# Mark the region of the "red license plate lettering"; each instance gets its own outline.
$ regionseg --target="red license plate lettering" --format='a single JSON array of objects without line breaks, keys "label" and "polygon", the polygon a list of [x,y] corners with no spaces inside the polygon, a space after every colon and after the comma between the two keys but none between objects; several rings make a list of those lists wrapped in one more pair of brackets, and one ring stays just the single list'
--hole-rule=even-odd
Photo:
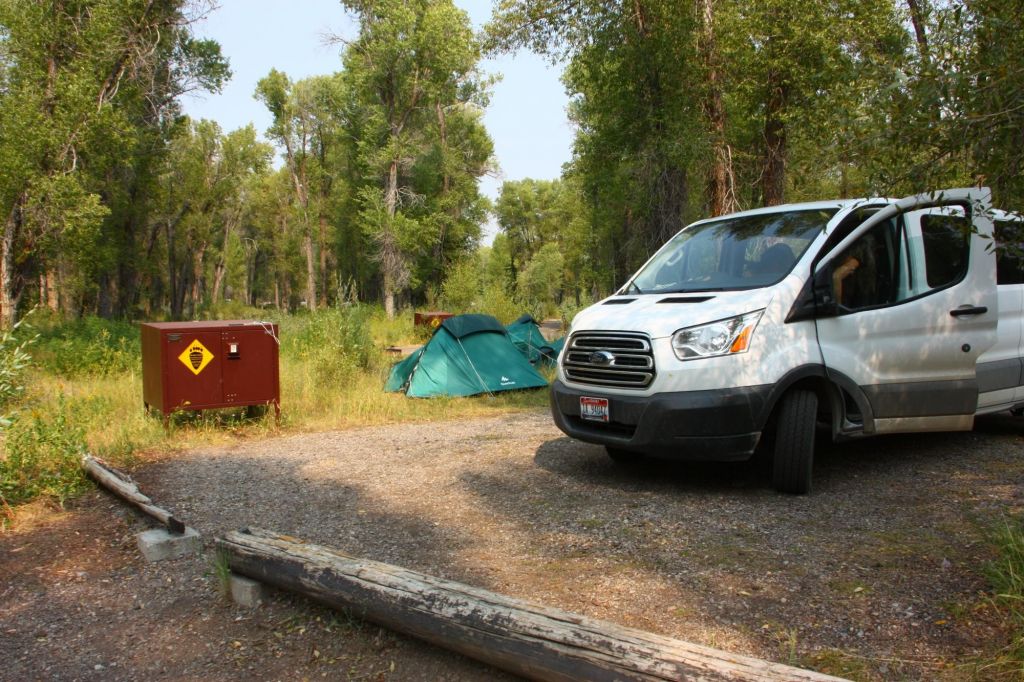
[{"label": "red license plate lettering", "polygon": [[603,422],[609,422],[609,402],[607,398],[588,397],[580,396],[580,417],[584,420]]}]

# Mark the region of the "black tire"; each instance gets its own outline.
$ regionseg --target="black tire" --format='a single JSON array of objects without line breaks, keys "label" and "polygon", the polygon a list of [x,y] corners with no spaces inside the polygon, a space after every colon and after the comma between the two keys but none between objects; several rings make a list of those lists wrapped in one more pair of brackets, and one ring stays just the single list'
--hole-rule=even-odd
[{"label": "black tire", "polygon": [[646,459],[644,454],[609,446],[605,446],[606,453],[611,460],[617,464],[622,465],[635,465],[641,463]]},{"label": "black tire", "polygon": [[779,492],[793,494],[808,494],[811,489],[818,397],[812,390],[792,390],[783,397],[777,409],[773,470],[773,486]]}]

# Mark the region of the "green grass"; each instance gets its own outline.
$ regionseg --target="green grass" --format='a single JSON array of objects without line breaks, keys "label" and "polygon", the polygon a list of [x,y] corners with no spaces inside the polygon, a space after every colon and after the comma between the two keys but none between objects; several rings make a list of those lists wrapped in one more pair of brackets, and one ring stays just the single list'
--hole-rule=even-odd
[{"label": "green grass", "polygon": [[383,386],[394,357],[384,352],[385,346],[421,344],[408,311],[390,320],[376,307],[355,306],[284,317],[264,311],[234,311],[233,317],[270,318],[280,324],[281,424],[276,425],[272,411],[251,418],[244,409],[175,413],[166,432],[160,417],[144,413],[138,324],[91,319],[67,323],[36,317],[17,331],[22,338],[36,338],[27,348],[32,357],[29,366],[18,370],[16,379],[23,389],[8,407],[14,416],[11,426],[0,431],[0,502],[18,504],[43,496],[62,502],[87,486],[77,463],[84,450],[120,466],[131,465],[140,452],[183,450],[240,439],[267,437],[281,432],[312,431],[495,415],[547,406],[547,392],[539,389],[465,398],[409,399],[402,394],[384,393]]},{"label": "green grass", "polygon": [[987,573],[993,589],[993,600],[1007,622],[1012,634],[1009,642],[984,668],[987,675],[991,675],[993,679],[1024,679],[1024,519],[1007,519],[993,532],[993,539],[998,551],[998,558],[989,565]]}]

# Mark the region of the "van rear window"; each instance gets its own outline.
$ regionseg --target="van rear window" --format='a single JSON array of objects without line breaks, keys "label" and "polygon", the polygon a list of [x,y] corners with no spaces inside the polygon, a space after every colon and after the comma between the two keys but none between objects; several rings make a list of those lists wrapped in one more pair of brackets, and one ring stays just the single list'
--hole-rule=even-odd
[{"label": "van rear window", "polygon": [[1024,221],[997,220],[995,224],[995,237],[997,245],[997,283],[1001,285],[1018,284],[1024,283]]},{"label": "van rear window", "polygon": [[970,222],[963,216],[940,214],[928,214],[921,217],[921,227],[925,259],[926,279],[929,289],[941,288],[959,281],[966,273],[968,265],[970,238]]}]

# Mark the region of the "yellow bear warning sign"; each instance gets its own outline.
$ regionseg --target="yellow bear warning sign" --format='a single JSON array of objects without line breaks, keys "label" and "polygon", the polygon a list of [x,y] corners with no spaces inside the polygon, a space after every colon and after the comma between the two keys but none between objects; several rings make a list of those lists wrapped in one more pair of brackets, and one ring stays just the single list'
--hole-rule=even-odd
[{"label": "yellow bear warning sign", "polygon": [[197,375],[214,359],[214,355],[196,338],[188,346],[177,358],[192,372]]}]

